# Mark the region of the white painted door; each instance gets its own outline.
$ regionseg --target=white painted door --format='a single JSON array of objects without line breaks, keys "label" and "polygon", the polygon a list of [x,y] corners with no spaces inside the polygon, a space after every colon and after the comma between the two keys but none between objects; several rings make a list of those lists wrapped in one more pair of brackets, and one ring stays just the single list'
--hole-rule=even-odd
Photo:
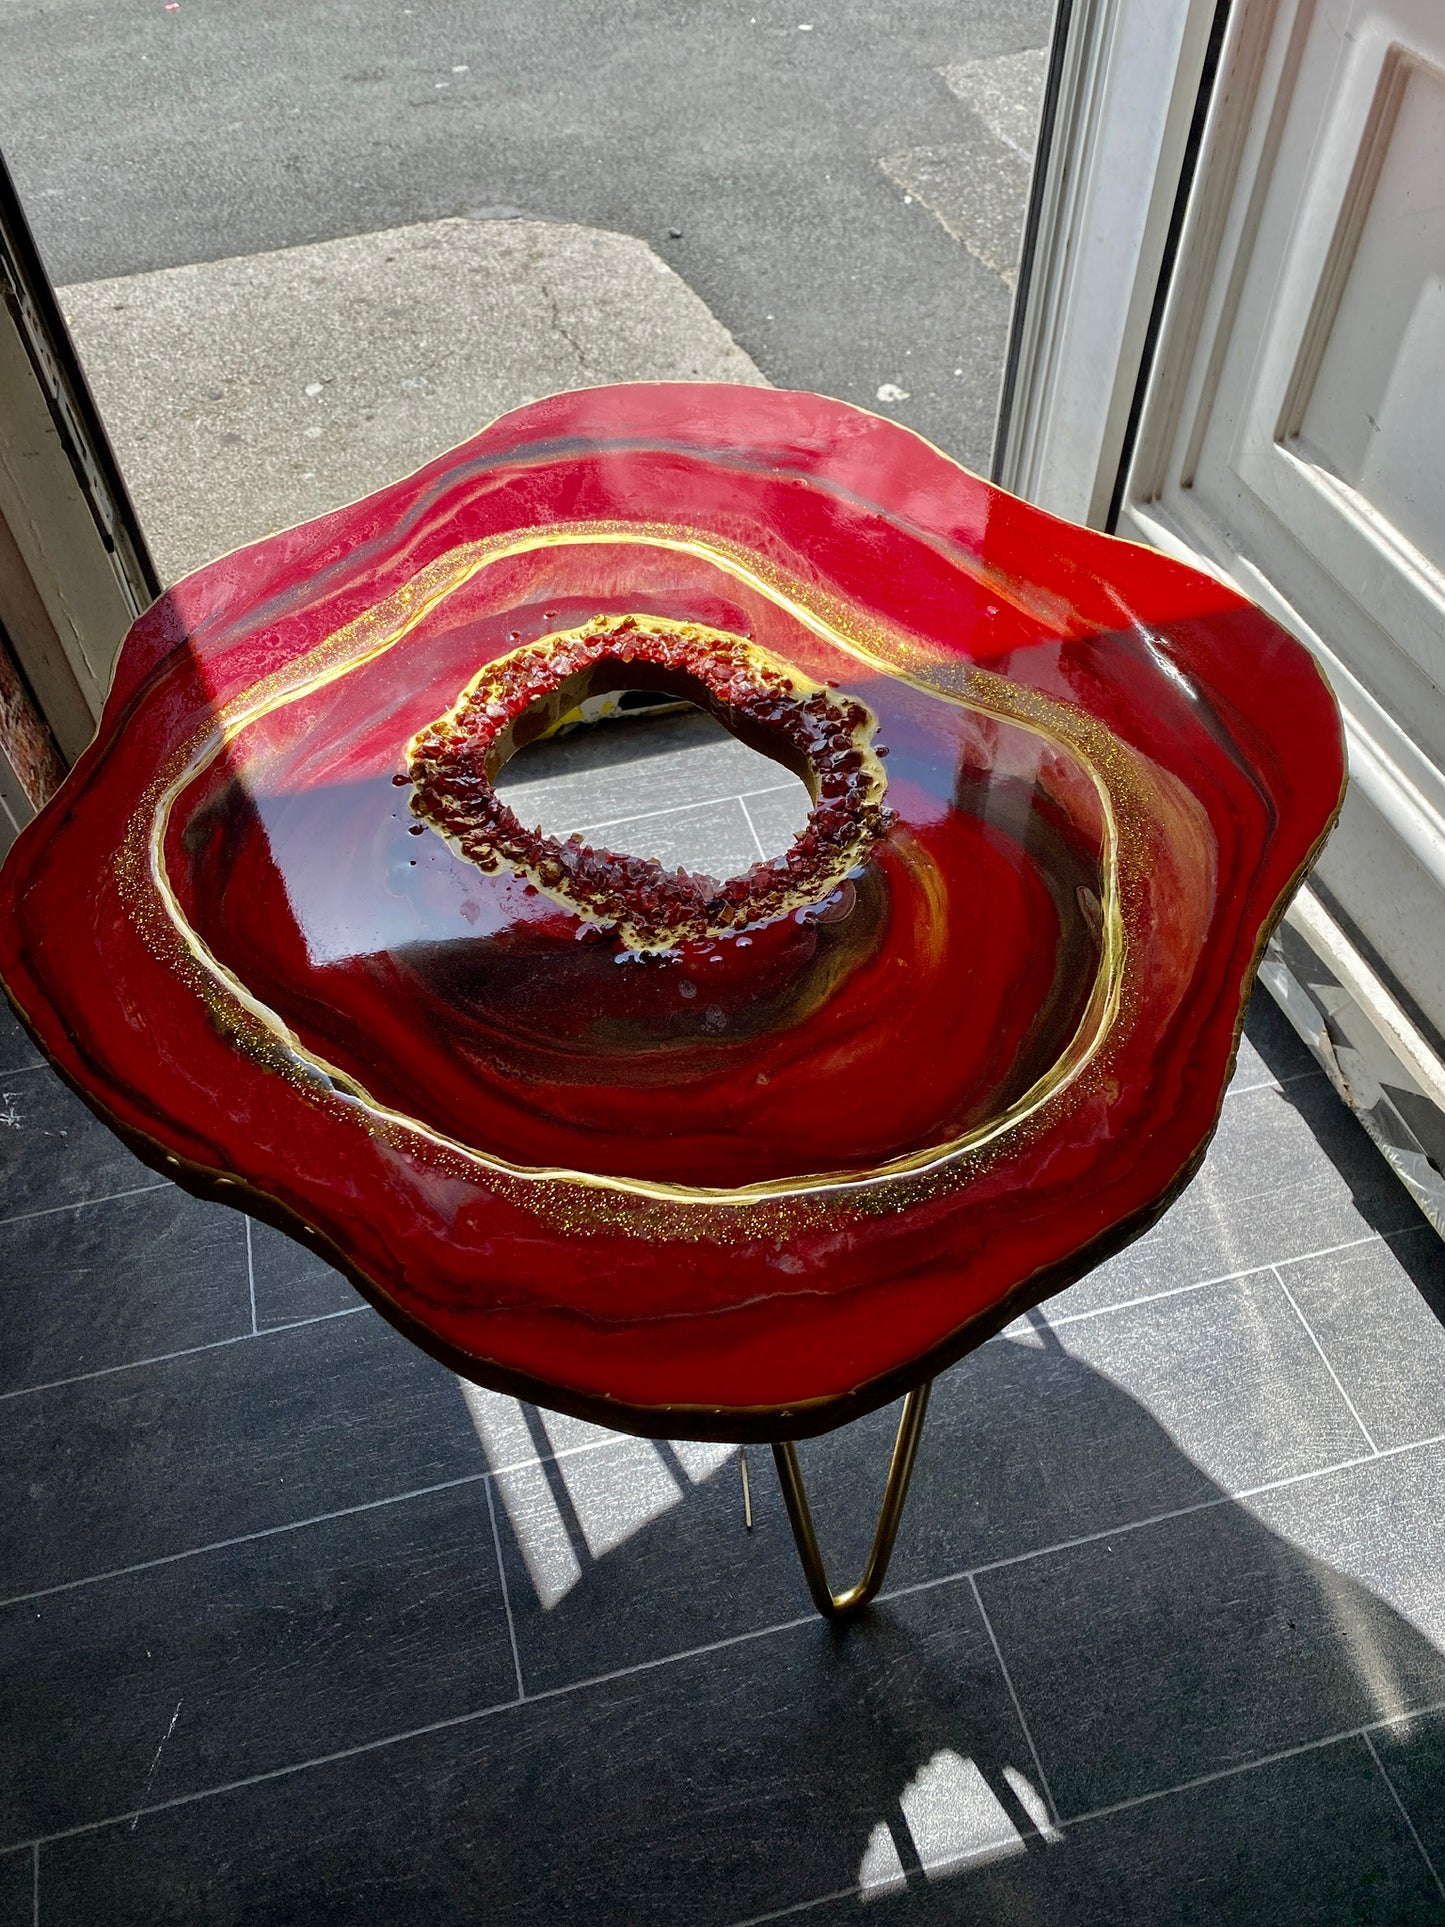
[{"label": "white painted door", "polygon": [[[1086,403],[1102,416],[1098,372],[1017,370],[1027,419],[1004,425],[996,472],[1064,513],[1086,481],[1096,522],[1112,475],[1117,531],[1213,568],[1270,609],[1318,654],[1345,713],[1352,777],[1342,820],[1262,973],[1438,1221],[1445,1225],[1445,639],[1445,0],[1235,0],[1225,19],[1205,0],[1172,0],[1199,42],[1207,19],[1221,35],[1183,191],[1176,254],[1157,268],[1154,351],[1114,369],[1113,417],[1132,407],[1137,438],[1117,456],[1102,437],[1061,464],[1027,466],[1030,449],[1048,449],[1050,425]],[[1036,263],[1030,311],[1015,317],[1016,345],[1067,308],[1066,283],[1102,209],[1087,198],[1084,212]],[[1093,155],[1138,140],[1123,109],[1103,112],[1050,163],[1056,178],[1087,178]],[[1155,237],[1179,187],[1179,169],[1165,154],[1145,162],[1134,199],[1153,205]],[[1168,84],[1188,98],[1198,71],[1178,64]]]},{"label": "white painted door", "polygon": [[1430,1029],[1445,1034],[1445,352],[1445,5],[1431,0],[1280,0],[1244,8],[1221,71],[1219,105],[1190,211],[1193,246],[1182,258],[1118,530],[1206,556],[1304,636],[1325,663],[1348,719],[1352,781],[1345,815],[1317,871],[1319,895],[1364,938]]}]

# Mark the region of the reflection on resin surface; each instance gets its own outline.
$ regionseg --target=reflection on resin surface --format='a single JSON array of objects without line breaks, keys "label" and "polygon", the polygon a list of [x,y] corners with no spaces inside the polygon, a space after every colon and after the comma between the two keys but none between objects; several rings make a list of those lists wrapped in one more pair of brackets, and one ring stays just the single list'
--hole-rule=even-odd
[{"label": "reflection on resin surface", "polygon": [[[244,984],[311,1056],[343,1071],[377,1101],[509,1163],[720,1187],[875,1167],[958,1140],[1049,1074],[1075,1035],[1097,979],[1107,881],[1100,795],[1083,766],[1039,735],[876,674],[790,623],[790,663],[802,688],[825,691],[844,760],[882,793],[887,754],[886,812],[868,796],[866,825],[842,823],[843,862],[809,862],[806,849],[819,809],[792,846],[799,859],[755,866],[768,885],[687,880],[718,926],[647,949],[520,861],[481,868],[419,819],[407,758],[417,720],[448,704],[477,662],[477,627],[421,624],[406,640],[405,702],[394,701],[395,663],[367,664],[243,726],[180,792],[170,810],[162,859],[182,917],[220,969]],[[507,602],[505,636],[545,635],[559,610]],[[675,611],[711,585],[696,564],[669,585]],[[599,661],[635,683],[639,663],[608,650]],[[867,715],[869,743],[857,748],[844,703]],[[650,864],[638,887],[682,886]],[[614,581],[624,577],[626,557],[602,559]]]},{"label": "reflection on resin surface", "polygon": [[[1257,611],[1200,575],[1044,517],[964,474],[899,428],[808,396],[666,387],[595,391],[535,405],[383,496],[224,560],[174,590],[130,637],[100,740],[4,871],[14,922],[0,969],[42,1042],[147,1155],[320,1240],[392,1317],[478,1379],[645,1429],[799,1433],[888,1396],[1147,1225],[1183,1180],[1213,1127],[1258,946],[1337,808],[1343,771],[1334,703],[1305,653]],[[810,815],[786,849],[722,880],[537,831],[496,782],[509,757],[587,699],[625,688],[689,699],[808,787]]]}]

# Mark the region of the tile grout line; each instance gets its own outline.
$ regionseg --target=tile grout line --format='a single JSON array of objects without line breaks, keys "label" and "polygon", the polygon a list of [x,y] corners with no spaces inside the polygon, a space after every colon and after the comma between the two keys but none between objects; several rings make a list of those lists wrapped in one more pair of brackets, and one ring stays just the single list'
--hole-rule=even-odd
[{"label": "tile grout line", "polygon": [[502,1551],[492,1478],[488,1476],[486,1482],[486,1494],[492,1537],[516,1680],[518,1703],[524,1702],[527,1697],[525,1688],[506,1571]]},{"label": "tile grout line", "polygon": [[[1399,1723],[1445,1711],[1445,1701],[1378,1721],[1375,1726],[1344,1730],[1232,1766],[1072,1816],[1059,1823],[1061,1829],[1087,1825],[1162,1800],[1355,1740],[1361,1740],[1371,1753],[1438,1886],[1440,1878],[1419,1840],[1409,1815],[1376,1752],[1370,1733]],[[732,1927],[757,1927],[860,1892],[856,1887],[820,1895],[777,1911],[734,1923]]]},{"label": "tile grout line", "polygon": [[1268,1089],[1284,1091],[1290,1084],[1325,1075],[1317,1066],[1306,1070],[1298,1071],[1282,1077],[1271,1074],[1261,1082],[1236,1087],[1232,1084],[1226,1088],[1225,1097],[1245,1095]]},{"label": "tile grout line", "polygon": [[1363,1729],[1349,1729],[1334,1732],[1235,1766],[1221,1768],[1160,1789],[1156,1789],[1071,1816],[1066,1824],[1070,1827],[1092,1824],[1158,1801],[1234,1778],[1245,1773],[1261,1770],[1363,1737]]},{"label": "tile grout line", "polygon": [[355,1315],[370,1309],[364,1301],[356,1305],[307,1318],[259,1328],[163,1354],[152,1355],[33,1385],[17,1387],[0,1393],[0,1403],[6,1402],[180,1359],[201,1355],[264,1337],[268,1337]]},{"label": "tile grout line", "polygon": [[[1234,1493],[1223,1493],[1212,1499],[1169,1513],[1154,1515],[1142,1520],[1127,1521],[1102,1530],[1098,1533],[1013,1555],[1008,1559],[990,1562],[966,1572],[961,1571],[924,1581],[914,1587],[902,1588],[884,1597],[903,1597],[938,1586],[957,1582],[961,1579],[1068,1550],[1106,1538],[1164,1523],[1219,1504],[1236,1503],[1246,1498],[1357,1467],[1370,1461],[1366,1459],[1350,1459],[1250,1488],[1244,1488]],[[0,1601],[0,1605],[10,1605],[29,1599],[50,1596],[55,1593],[105,1581],[187,1558],[201,1556],[208,1552],[225,1549],[236,1544],[290,1530],[300,1530],[332,1518],[361,1512],[423,1496],[433,1491],[446,1489],[450,1485],[463,1484],[489,1475],[481,1472],[464,1476],[461,1480],[444,1482],[436,1487],[422,1488],[399,1495],[389,1495],[354,1506],[267,1528],[229,1540],[216,1541],[124,1567],[87,1575],[5,1601]],[[14,1392],[0,1394],[0,1401],[24,1395],[30,1392],[50,1389],[147,1365],[216,1349],[235,1343],[249,1334],[242,1334],[232,1338],[214,1341],[204,1346],[187,1348],[177,1352],[100,1369],[96,1372],[76,1375],[70,1379],[53,1381],[41,1386],[20,1388]],[[1277,1266],[1261,1266],[1217,1280],[1201,1281],[1201,1285],[1175,1288],[1168,1292],[1077,1315],[1076,1319],[1061,1319],[1060,1324],[1075,1322],[1080,1318],[1099,1316],[1111,1311],[1128,1309],[1132,1305],[1152,1302],[1153,1296],[1168,1296],[1216,1283],[1230,1282],[1235,1278],[1247,1277],[1265,1269],[1274,1270],[1276,1279],[1293,1305],[1293,1299],[1279,1274]],[[294,1329],[366,1310],[364,1303],[337,1312],[322,1314],[315,1318],[295,1321],[256,1332],[256,1336]],[[1395,1456],[1400,1453],[1419,1450],[1441,1441],[1437,1438],[1409,1441],[1382,1454],[1376,1446],[1356,1413],[1357,1422],[1371,1448],[1372,1457]],[[1352,1249],[1377,1241],[1387,1243],[1392,1238],[1410,1235],[1411,1228],[1392,1233],[1376,1234],[1328,1248],[1316,1255],[1327,1255],[1331,1252]],[[609,1437],[586,1444],[551,1457],[572,1456],[576,1453],[599,1449],[613,1442]],[[86,1200],[79,1206],[69,1205],[49,1208],[53,1211],[83,1208],[84,1203],[106,1200]],[[1309,1254],[1302,1254],[1300,1258],[1278,1261],[1285,1264],[1304,1261]],[[166,1181],[156,1185],[141,1188],[148,1191],[167,1187]],[[500,1473],[514,1468],[508,1466],[494,1469]],[[1318,1341],[1310,1331],[1310,1336],[1319,1351]],[[49,1211],[25,1215],[44,1216]],[[1323,1361],[1335,1376],[1326,1357]],[[1307,1321],[1299,1314],[1308,1332]],[[117,1196],[135,1195],[135,1193],[122,1193]]]},{"label": "tile grout line", "polygon": [[[122,1811],[25,1841],[0,1844],[0,1851],[14,1851],[97,1832],[142,1818],[345,1761],[517,1710],[520,1703],[511,1699],[397,1733],[181,1795],[148,1807]],[[1336,1732],[1299,1745],[1062,1820],[1054,1819],[1059,1828],[1084,1824],[1170,1796],[1265,1767],[1405,1722],[1445,1711],[1445,1700],[1409,1709],[1362,1727]],[[540,1691],[523,1703],[528,1707],[777,1635],[816,1624],[816,1614],[809,1614]],[[1032,1741],[976,1588],[976,1599],[1032,1752]],[[1051,1809],[1054,1803],[1035,1751],[1034,1762]],[[825,1894],[811,1903],[799,1903],[792,1911],[832,1898]]]},{"label": "tile grout line", "polygon": [[[1231,1492],[1225,1492],[1167,1512],[1116,1523],[1093,1532],[888,1590],[879,1595],[880,1603],[907,1598],[998,1571],[1182,1519],[1200,1513],[1445,1443],[1445,1432]],[[266,1538],[428,1496],[513,1472],[602,1450],[626,1435],[609,1435],[601,1439],[518,1460],[444,1481],[267,1527],[220,1541],[211,1541],[121,1567],[83,1575],[33,1591],[0,1599],[0,1610],[65,1592],[103,1583]]]},{"label": "tile grout line", "polygon": [[740,792],[735,799],[740,807],[761,861],[768,861],[768,854],[764,847],[748,805],[746,795]]},{"label": "tile grout line", "polygon": [[0,1078],[6,1078],[25,1075],[47,1068],[46,1064],[40,1060],[32,1064],[12,1066],[0,1071]]},{"label": "tile grout line", "polygon": [[16,1214],[0,1219],[0,1228],[62,1213],[110,1203],[172,1187],[171,1180],[163,1180],[92,1198],[85,1198],[53,1206]]},{"label": "tile grout line", "polygon": [[139,1821],[211,1798],[217,1798],[332,1765],[517,1710],[518,1702],[510,1699],[378,1739],[366,1741],[319,1756],[252,1774],[217,1786],[175,1796],[148,1807],[133,1808],[43,1834],[30,1842],[17,1842],[8,1847],[0,1845],[0,1852],[19,1851],[27,1844],[35,1848],[115,1828],[129,1821],[133,1829]]},{"label": "tile grout line", "polygon": [[956,1584],[997,1571],[1172,1522],[1225,1505],[1241,1505],[1251,1499],[1445,1444],[1445,1432],[1288,1475],[1233,1492],[1225,1491],[1184,1506],[1008,1556],[879,1593],[880,1602],[909,1597],[942,1586]]},{"label": "tile grout line", "polygon": [[1379,1456],[1379,1447],[1345,1389],[1332,1363],[1304,1313],[1286,1284],[1277,1265],[1271,1267],[1277,1282],[1318,1354],[1345,1405],[1349,1411],[1374,1456]]},{"label": "tile grout line", "polygon": [[154,1355],[116,1365],[103,1367],[64,1378],[16,1388],[0,1394],[0,1403],[6,1403],[129,1371],[215,1351],[250,1341],[261,1334],[247,1331],[166,1354]]},{"label": "tile grout line", "polygon": [[1238,1282],[1272,1270],[1277,1266],[1304,1263],[1375,1243],[1388,1243],[1390,1239],[1413,1234],[1415,1226],[1389,1233],[1370,1232],[1361,1237],[1318,1250],[1261,1262],[1232,1273],[1223,1274],[1141,1295],[1115,1303],[1050,1317],[1050,1327],[1057,1330],[1074,1323],[1133,1309],[1168,1298],[1224,1284]]},{"label": "tile grout line", "polygon": [[1029,1725],[1024,1713],[1009,1670],[974,1576],[969,1574],[969,1583],[974,1601],[982,1620],[1031,1756],[1048,1809],[1056,1828],[1060,1825],[1058,1810]]},{"label": "tile grout line", "polygon": [[635,822],[641,822],[668,815],[683,813],[690,810],[715,809],[733,801],[742,801],[744,796],[759,797],[786,792],[791,788],[791,784],[779,784],[742,793],[736,792],[711,798],[645,811],[635,811],[618,818],[573,824],[565,834],[581,834],[608,829]]},{"label": "tile grout line", "polygon": [[[1225,1505],[1239,1502],[1239,1496],[1221,1492],[1215,1496],[1163,1513],[1105,1528],[1042,1548],[1033,1549],[940,1576],[887,1590],[877,1595],[880,1604],[915,1596],[939,1588],[973,1581],[977,1577],[1054,1555],[1079,1549],[1115,1537],[1169,1523]],[[1373,1462],[1369,1457],[1343,1461],[1325,1470],[1336,1471]]]},{"label": "tile grout line", "polygon": [[[1096,1531],[881,1592],[879,1604],[908,1598],[995,1572],[1186,1518],[1195,1514],[1314,1481],[1445,1443],[1445,1432],[1307,1470],[1233,1492],[1225,1492],[1170,1511],[1112,1524]],[[627,1435],[618,1434],[541,1455],[535,1455],[447,1480],[266,1527],[219,1541],[212,1541],[0,1599],[0,1610],[225,1550],[254,1541],[407,1502],[535,1466],[569,1459],[610,1447]],[[217,1342],[217,1346],[244,1342],[246,1336]],[[666,1654],[650,1665],[668,1663]],[[322,1314],[326,1318],[351,1314]]]},{"label": "tile grout line", "polygon": [[15,1851],[89,1834],[154,1815],[346,1761],[511,1712],[616,1682],[644,1673],[815,1624],[818,1616],[811,1612],[805,1616],[736,1634],[670,1655],[644,1661],[537,1692],[521,1703],[515,1700],[499,1702],[328,1753],[245,1776],[223,1784],[178,1795],[148,1807],[125,1810],[36,1837],[0,1845],[0,1852]]},{"label": "tile grout line", "polygon": [[[453,1479],[376,1498],[296,1520],[287,1521],[222,1540],[206,1542],[118,1568],[87,1574],[19,1595],[0,1599],[0,1611],[66,1592],[105,1583],[290,1532],[297,1531],[457,1489],[542,1463],[538,1459],[530,1458],[458,1476]],[[562,1449],[552,1455],[554,1459],[571,1458],[596,1451],[611,1442],[605,1439]]]},{"label": "tile grout line", "polygon": [[[1243,1270],[1076,1312],[1052,1316],[1049,1326],[1059,1331],[1073,1324],[1143,1307],[1175,1296],[1243,1280],[1277,1268],[1305,1262],[1376,1243],[1388,1244],[1394,1239],[1415,1235],[1419,1227],[1407,1226],[1391,1232],[1374,1233],[1330,1247],[1262,1263]],[[361,1313],[369,1308],[365,1301],[330,1312],[268,1325],[257,1324],[253,1333],[244,1333],[163,1354],[149,1355],[57,1379],[0,1392],[1,1402],[129,1370],[136,1370],[217,1349],[249,1336],[263,1337]],[[157,1184],[2,1219],[1,1226],[141,1195],[171,1186],[167,1179]]]},{"label": "tile grout line", "polygon": [[1235,1766],[1226,1767],[1070,1817],[1064,1824],[1070,1827],[1087,1824],[1167,1798],[1278,1764],[1354,1740],[1369,1742],[1369,1734],[1407,1721],[1431,1716],[1445,1711],[1445,1701],[1439,1701],[1354,1728],[1341,1730],[1285,1748]]},{"label": "tile grout line", "polygon": [[88,1574],[0,1600],[0,1611],[94,1585],[99,1585],[294,1531],[298,1531],[476,1483],[491,1476],[488,1471],[479,1471],[426,1487],[418,1488],[249,1532],[93,1574]]},{"label": "tile grout line", "polygon": [[[252,1333],[243,1333],[166,1353],[149,1355],[65,1377],[0,1391],[0,1403],[131,1370],[137,1370],[229,1346],[251,1336],[264,1337],[362,1313],[369,1309],[365,1301],[327,1313],[256,1327]],[[1138,1308],[1168,1298],[1250,1278],[1283,1265],[1290,1265],[1414,1234],[1415,1226],[1391,1233],[1372,1233],[1358,1240],[1185,1285],[1050,1319],[1051,1329],[1061,1330],[1075,1323]],[[24,1215],[35,1217],[141,1194],[128,1192]],[[169,1187],[169,1180],[158,1185],[140,1188],[142,1193]],[[0,1220],[0,1224],[22,1222],[22,1218]]]},{"label": "tile grout line", "polygon": [[1234,1273],[1221,1275],[1170,1287],[1112,1304],[1092,1307],[1073,1313],[1054,1314],[1048,1318],[1049,1329],[1057,1331],[1073,1324],[1132,1310],[1178,1296],[1241,1281],[1271,1268],[1266,1264]]},{"label": "tile grout line", "polygon": [[823,1905],[852,1898],[861,1898],[862,1889],[856,1885],[820,1895],[766,1913],[750,1916],[745,1920],[731,1923],[731,1927],[767,1927],[771,1923],[791,1918]]},{"label": "tile grout line", "polygon": [[363,1301],[328,1312],[266,1325],[258,1325],[255,1336],[261,1337],[304,1328],[321,1323],[350,1317],[375,1308]]},{"label": "tile grout line", "polygon": [[1361,1735],[1379,1774],[1390,1793],[1432,1879],[1443,1900],[1445,1900],[1445,1884],[1435,1866],[1420,1836],[1413,1820],[1392,1778],[1381,1759],[1370,1733],[1366,1731]]},{"label": "tile grout line", "polygon": [[252,1335],[258,1335],[252,1227],[252,1221],[249,1215],[245,1215],[244,1220],[246,1260],[251,1326]]}]

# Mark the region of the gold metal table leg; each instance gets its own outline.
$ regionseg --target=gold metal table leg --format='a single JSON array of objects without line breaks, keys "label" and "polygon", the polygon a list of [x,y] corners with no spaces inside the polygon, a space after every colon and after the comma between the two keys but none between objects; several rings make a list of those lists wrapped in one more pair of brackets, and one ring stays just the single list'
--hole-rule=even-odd
[{"label": "gold metal table leg", "polygon": [[802,1478],[796,1447],[793,1442],[775,1442],[773,1449],[788,1515],[811,1594],[819,1613],[830,1619],[847,1618],[868,1604],[881,1588],[894,1545],[919,1444],[931,1388],[930,1381],[909,1394],[904,1403],[871,1549],[861,1579],[846,1591],[836,1594],[830,1589]]}]

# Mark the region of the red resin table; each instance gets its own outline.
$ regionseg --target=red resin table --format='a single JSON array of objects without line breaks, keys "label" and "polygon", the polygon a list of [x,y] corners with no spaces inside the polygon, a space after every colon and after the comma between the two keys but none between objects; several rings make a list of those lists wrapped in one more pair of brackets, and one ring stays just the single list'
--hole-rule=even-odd
[{"label": "red resin table", "polygon": [[[585,390],[527,407],[391,489],[212,563],[168,592],[128,634],[97,738],[0,872],[0,973],[15,1007],[65,1077],[140,1155],[193,1190],[229,1201],[312,1243],[408,1336],[470,1379],[642,1435],[771,1441],[820,1609],[853,1610],[881,1580],[933,1374],[1144,1231],[1192,1176],[1214,1129],[1262,944],[1336,816],[1345,775],[1338,712],[1312,657],[1265,615],[1213,580],[1151,552],[1061,523],[985,484],[894,423],[809,395],[703,384]],[[627,687],[684,694],[808,782],[814,814],[789,852],[737,879],[696,878],[528,830],[491,787],[505,758],[589,694]],[[792,1445],[903,1394],[909,1395],[873,1559],[861,1585],[834,1597],[823,1578]]]}]

